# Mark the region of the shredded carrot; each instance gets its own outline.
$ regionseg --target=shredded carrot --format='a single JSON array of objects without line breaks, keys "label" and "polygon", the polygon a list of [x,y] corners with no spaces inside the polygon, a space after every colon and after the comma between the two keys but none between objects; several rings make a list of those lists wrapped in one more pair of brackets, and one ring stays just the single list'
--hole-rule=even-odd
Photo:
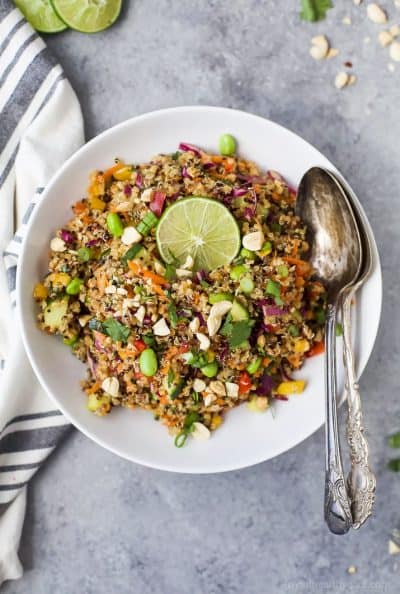
[{"label": "shredded carrot", "polygon": [[152,287],[155,292],[164,300],[168,300],[163,290],[159,285],[152,283]]},{"label": "shredded carrot", "polygon": [[119,162],[109,168],[103,172],[103,176],[105,181],[108,181],[112,176],[115,172],[124,167],[125,167],[125,164],[121,161],[119,161]]},{"label": "shredded carrot", "polygon": [[264,357],[266,358],[263,358],[262,364],[263,366],[267,366],[271,363],[271,359],[268,357]]},{"label": "shredded carrot", "polygon": [[137,263],[132,260],[129,260],[128,262],[128,266],[133,273],[137,275],[140,274],[141,268]]},{"label": "shredded carrot", "polygon": [[90,395],[98,391],[100,387],[100,386],[98,382],[95,382],[92,386],[86,389],[86,393]]},{"label": "shredded carrot", "polygon": [[223,157],[218,155],[214,155],[211,157],[211,161],[217,164],[221,164],[223,161]]},{"label": "shredded carrot", "polygon": [[168,285],[169,281],[163,277],[157,274],[152,272],[145,268],[142,268],[141,271],[142,276],[151,280],[153,284],[164,286]]},{"label": "shredded carrot", "polygon": [[296,266],[296,273],[300,276],[307,276],[311,271],[311,267],[309,263],[303,260],[293,257],[287,256],[283,258],[288,263]]},{"label": "shredded carrot", "polygon": [[325,342],[321,341],[320,342],[316,342],[312,347],[306,354],[307,357],[312,357],[324,353],[325,349],[324,343]]},{"label": "shredded carrot", "polygon": [[76,215],[80,215],[83,214],[88,208],[86,203],[85,205],[85,203],[81,201],[74,204],[73,209]]}]

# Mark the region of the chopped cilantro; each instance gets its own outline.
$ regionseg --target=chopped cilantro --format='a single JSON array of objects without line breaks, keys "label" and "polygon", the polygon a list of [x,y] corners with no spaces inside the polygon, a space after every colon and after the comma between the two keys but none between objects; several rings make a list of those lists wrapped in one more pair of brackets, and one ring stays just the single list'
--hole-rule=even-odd
[{"label": "chopped cilantro", "polygon": [[102,323],[103,332],[110,337],[115,341],[126,342],[130,334],[130,329],[113,318],[109,318]]},{"label": "chopped cilantro", "polygon": [[301,0],[301,10],[300,15],[301,19],[306,21],[313,22],[321,20],[325,18],[327,10],[332,8],[333,4],[332,4],[331,0]]}]

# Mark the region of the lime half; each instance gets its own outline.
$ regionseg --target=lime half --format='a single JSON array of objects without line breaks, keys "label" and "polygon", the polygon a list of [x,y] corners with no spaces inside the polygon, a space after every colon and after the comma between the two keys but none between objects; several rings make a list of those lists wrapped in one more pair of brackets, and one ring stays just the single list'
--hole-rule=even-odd
[{"label": "lime half", "polygon": [[73,29],[86,33],[95,33],[103,30],[111,26],[117,19],[120,13],[122,0],[51,0],[52,4],[58,15],[67,25]]},{"label": "lime half", "polygon": [[64,30],[68,27],[57,15],[52,5],[50,0],[15,0],[15,3],[21,11],[26,19],[32,26],[37,31],[45,33],[56,33]]},{"label": "lime half", "polygon": [[241,243],[240,231],[236,220],[227,208],[219,202],[212,199],[201,197],[189,197],[177,201],[166,210],[158,224],[156,234],[158,249],[163,260],[168,263],[172,263],[176,259],[182,264],[189,255],[193,257],[195,270],[203,269],[209,271],[230,263],[238,253]]}]

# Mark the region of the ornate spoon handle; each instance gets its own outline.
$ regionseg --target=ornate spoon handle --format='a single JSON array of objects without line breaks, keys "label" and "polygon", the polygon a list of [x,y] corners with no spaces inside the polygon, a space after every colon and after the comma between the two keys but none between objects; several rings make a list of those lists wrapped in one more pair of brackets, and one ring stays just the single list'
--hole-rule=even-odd
[{"label": "ornate spoon handle", "polygon": [[364,523],[371,514],[375,498],[376,479],[369,465],[369,450],[367,441],[364,434],[363,420],[359,388],[356,376],[351,339],[351,303],[356,290],[351,290],[345,294],[342,304],[344,355],[344,361],[347,373],[347,385],[346,383],[348,407],[347,434],[350,451],[351,468],[347,480],[348,489],[352,503],[351,508],[353,519],[353,527],[357,529]]},{"label": "ornate spoon handle", "polygon": [[336,306],[329,305],[327,313],[325,337],[326,354],[325,361],[326,401],[326,460],[325,483],[325,520],[332,533],[339,534],[346,534],[352,525],[352,519],[349,499],[348,499],[341,458],[337,421],[336,380],[336,361],[335,336]]}]

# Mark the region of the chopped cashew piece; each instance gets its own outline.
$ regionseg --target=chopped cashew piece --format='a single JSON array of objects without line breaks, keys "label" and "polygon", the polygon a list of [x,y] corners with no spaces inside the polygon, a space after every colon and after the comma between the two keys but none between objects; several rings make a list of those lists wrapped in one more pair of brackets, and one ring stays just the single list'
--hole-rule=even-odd
[{"label": "chopped cashew piece", "polygon": [[210,406],[217,398],[217,397],[214,393],[210,392],[206,392],[208,393],[205,395],[203,400],[206,407]]},{"label": "chopped cashew piece", "polygon": [[170,334],[170,330],[164,318],[160,318],[153,326],[153,333],[157,336],[167,336]]},{"label": "chopped cashew piece", "polygon": [[392,43],[393,39],[392,34],[388,31],[381,31],[378,36],[378,40],[380,44],[382,47],[386,47]]},{"label": "chopped cashew piece", "polygon": [[336,57],[339,54],[339,50],[336,48],[330,48],[327,54],[326,58],[329,59]]},{"label": "chopped cashew piece", "polygon": [[352,73],[349,77],[348,85],[352,85],[356,83],[357,79],[358,78],[354,75]]},{"label": "chopped cashew piece", "polygon": [[337,74],[335,78],[334,84],[337,89],[341,89],[348,85],[349,81],[349,75],[345,72],[342,71]]},{"label": "chopped cashew piece", "polygon": [[185,269],[181,268],[177,268],[175,272],[176,272],[176,276],[179,278],[187,278],[192,276],[192,271],[190,270]]},{"label": "chopped cashew piece", "polygon": [[108,294],[115,294],[117,289],[116,286],[111,284],[112,285],[108,285],[104,290],[105,293]]},{"label": "chopped cashew piece", "polygon": [[261,231],[255,231],[257,232],[252,232],[245,235],[242,240],[242,244],[244,248],[250,251],[259,251],[262,247],[264,243],[264,233]]},{"label": "chopped cashew piece", "polygon": [[400,62],[400,42],[396,42],[398,41],[392,43],[389,49],[390,57],[393,61]]},{"label": "chopped cashew piece", "polygon": [[54,237],[50,242],[50,249],[55,252],[63,252],[67,249],[64,240],[58,237]]},{"label": "chopped cashew piece", "polygon": [[122,287],[118,287],[116,291],[118,295],[126,296],[128,293],[126,289]]},{"label": "chopped cashew piece", "polygon": [[85,327],[87,323],[91,318],[92,317],[91,314],[86,314],[88,315],[84,315],[80,316],[78,320],[81,327]]},{"label": "chopped cashew piece", "polygon": [[375,3],[370,3],[367,7],[367,15],[369,19],[373,22],[377,24],[382,24],[387,22],[387,16],[383,9],[377,4]]},{"label": "chopped cashew piece", "polygon": [[141,195],[141,200],[145,202],[151,202],[152,196],[154,191],[153,188],[148,188],[143,191]]},{"label": "chopped cashew piece", "polygon": [[113,397],[117,397],[119,390],[119,382],[117,378],[113,377],[107,377],[102,383],[102,390],[108,394]]},{"label": "chopped cashew piece", "polygon": [[361,4],[362,0],[353,0],[353,3],[357,6],[359,6]]},{"label": "chopped cashew piece", "polygon": [[400,554],[400,546],[397,545],[393,540],[389,540],[388,545],[388,551],[390,555]]},{"label": "chopped cashew piece", "polygon": [[206,388],[206,384],[203,380],[196,378],[193,383],[193,390],[196,392],[203,392]]},{"label": "chopped cashew piece", "polygon": [[218,381],[213,381],[209,383],[209,388],[213,393],[221,396],[225,396],[226,395],[226,391],[225,387],[224,382],[216,380]]},{"label": "chopped cashew piece", "polygon": [[226,382],[225,384],[226,388],[226,392],[228,396],[233,398],[237,398],[239,394],[239,385],[235,383],[231,382]]},{"label": "chopped cashew piece", "polygon": [[389,30],[390,34],[394,37],[396,37],[400,35],[400,26],[398,25],[392,25]]},{"label": "chopped cashew piece", "polygon": [[193,429],[191,434],[195,439],[202,440],[207,440],[209,439],[211,434],[209,430],[206,426],[199,422],[194,422],[193,425]]},{"label": "chopped cashew piece", "polygon": [[324,35],[320,35],[313,37],[311,41],[312,45],[310,49],[310,54],[314,59],[319,60],[323,59],[328,56],[329,47],[329,43],[327,39]]},{"label": "chopped cashew piece", "polygon": [[121,237],[121,241],[124,245],[129,246],[133,244],[141,242],[142,236],[133,226],[128,226],[127,228],[126,226]]},{"label": "chopped cashew piece", "polygon": [[222,318],[225,314],[229,312],[232,307],[232,302],[228,301],[222,301],[217,303],[212,306],[210,312],[207,322],[208,333],[211,338],[218,332],[222,322]]},{"label": "chopped cashew piece", "polygon": [[195,333],[197,332],[200,326],[200,321],[198,317],[194,317],[189,324],[189,327],[192,332]]},{"label": "chopped cashew piece", "polygon": [[209,349],[210,345],[210,341],[208,337],[205,334],[201,333],[196,333],[196,337],[198,340],[200,344],[199,346],[200,350],[205,351],[206,351]]},{"label": "chopped cashew piece", "polygon": [[194,262],[194,261],[191,255],[188,255],[184,263],[181,267],[183,269],[191,270],[193,268]]},{"label": "chopped cashew piece", "polygon": [[141,326],[143,323],[143,321],[146,314],[146,311],[144,306],[140,306],[138,310],[136,311],[135,316]]}]

